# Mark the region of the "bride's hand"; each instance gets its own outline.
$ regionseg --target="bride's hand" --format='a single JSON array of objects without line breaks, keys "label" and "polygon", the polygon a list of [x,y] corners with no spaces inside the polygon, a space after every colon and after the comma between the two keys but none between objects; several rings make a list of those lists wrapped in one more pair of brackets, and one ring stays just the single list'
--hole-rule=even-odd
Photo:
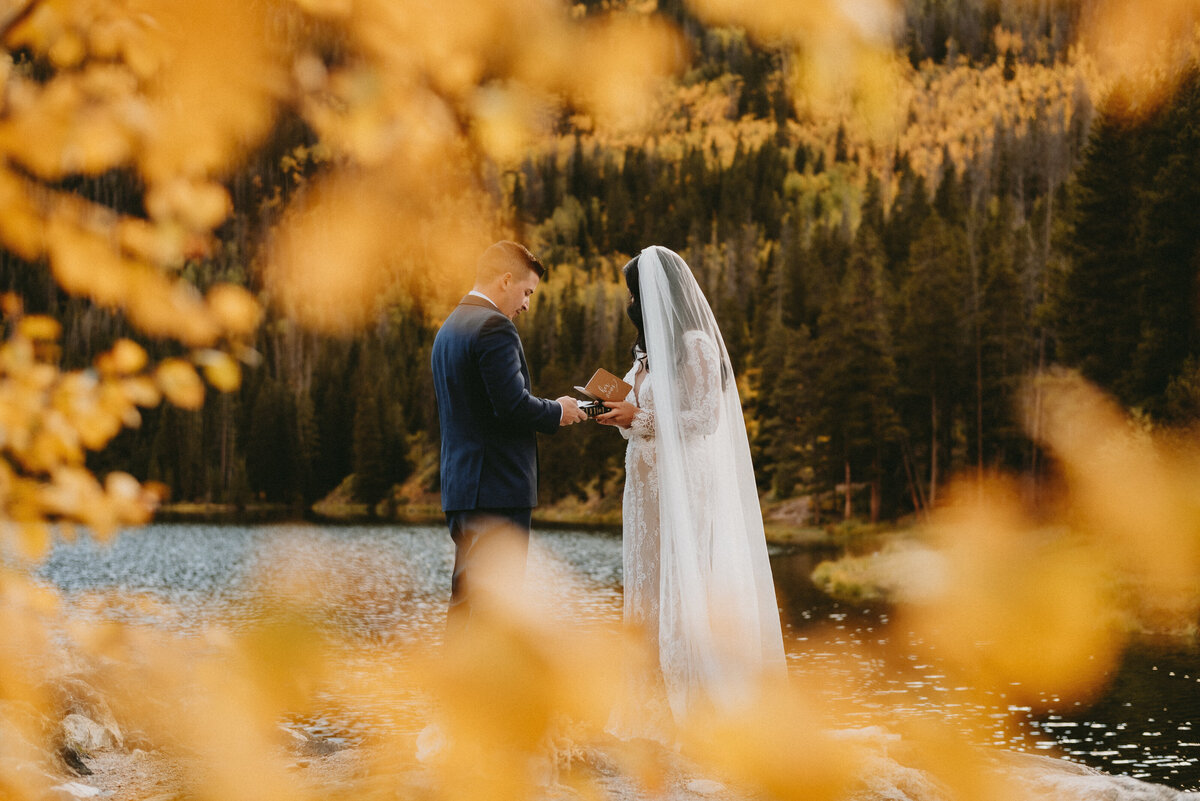
[{"label": "bride's hand", "polygon": [[607,425],[616,425],[626,429],[630,426],[638,410],[637,406],[626,401],[611,402],[607,401],[603,404],[609,411],[594,418],[597,422]]}]

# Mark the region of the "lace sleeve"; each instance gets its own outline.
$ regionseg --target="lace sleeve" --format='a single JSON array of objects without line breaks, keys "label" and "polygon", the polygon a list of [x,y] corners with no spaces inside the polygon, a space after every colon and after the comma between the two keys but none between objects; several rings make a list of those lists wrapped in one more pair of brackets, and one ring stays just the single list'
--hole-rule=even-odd
[{"label": "lace sleeve", "polygon": [[632,437],[649,438],[654,437],[654,413],[651,409],[639,408],[634,417],[628,429],[620,429],[622,433],[627,439]]},{"label": "lace sleeve", "polygon": [[721,362],[715,345],[710,338],[697,331],[686,333],[684,339],[686,358],[680,373],[681,393],[680,432],[685,436],[702,436],[714,433],[718,423],[721,394]]}]

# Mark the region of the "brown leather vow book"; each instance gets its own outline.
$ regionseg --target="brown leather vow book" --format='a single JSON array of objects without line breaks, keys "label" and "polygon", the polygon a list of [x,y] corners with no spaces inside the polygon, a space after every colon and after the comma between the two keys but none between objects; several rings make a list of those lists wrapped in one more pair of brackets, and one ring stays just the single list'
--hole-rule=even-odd
[{"label": "brown leather vow book", "polygon": [[591,400],[602,401],[619,401],[624,399],[632,389],[632,386],[605,369],[599,368],[585,386],[574,386],[576,390]]},{"label": "brown leather vow book", "polygon": [[585,386],[574,386],[576,391],[588,398],[591,402],[584,401],[579,404],[580,408],[591,418],[608,411],[603,405],[602,401],[619,401],[624,399],[632,389],[632,386],[608,371],[602,368],[597,370]]}]

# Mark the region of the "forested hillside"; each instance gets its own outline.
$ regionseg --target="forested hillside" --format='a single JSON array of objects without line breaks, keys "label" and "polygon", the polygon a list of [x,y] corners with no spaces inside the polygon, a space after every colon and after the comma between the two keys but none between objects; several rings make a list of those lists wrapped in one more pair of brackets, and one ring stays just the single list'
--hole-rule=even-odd
[{"label": "forested hillside", "polygon": [[[601,366],[624,373],[632,340],[618,270],[641,247],[662,243],[686,257],[715,309],[739,378],[761,490],[770,500],[813,494],[821,516],[898,517],[934,504],[956,472],[1010,468],[1038,476],[1045,467],[1022,427],[1017,397],[1029,373],[1058,364],[1070,365],[1154,419],[1187,424],[1200,412],[1195,291],[1200,231],[1193,223],[1200,82],[1193,73],[1161,106],[1132,113],[1122,89],[1098,86],[1088,63],[1070,50],[1079,4],[913,1],[896,38],[903,49],[883,134],[788,99],[793,56],[738,29],[704,27],[677,3],[660,4],[684,33],[686,66],[638,135],[596,134],[586,116],[565,110],[550,136],[513,165],[479,164],[479,181],[505,212],[500,230],[528,244],[551,269],[520,325],[538,394],[561,395]],[[118,467],[171,486],[174,499],[232,503],[267,501],[302,508],[325,496],[353,472],[357,497],[374,503],[402,483],[409,494],[436,491],[437,420],[428,366],[431,340],[446,306],[418,293],[383,304],[368,327],[353,335],[307,333],[278,313],[265,322],[255,344],[262,361],[233,393],[216,393],[200,411],[161,407],[94,460],[97,470]],[[220,254],[186,268],[200,286],[219,280],[242,282],[269,301],[253,245],[283,204],[323,167],[309,130],[287,119],[230,188],[237,213],[221,232]],[[612,430],[585,424],[541,440],[542,501],[619,497],[624,441]],[[128,329],[119,317],[63,295],[37,270],[6,253],[1,282],[65,321],[64,353],[81,366]],[[119,208],[130,177],[110,173],[77,189]],[[395,251],[418,258],[422,243],[398,240]]]}]

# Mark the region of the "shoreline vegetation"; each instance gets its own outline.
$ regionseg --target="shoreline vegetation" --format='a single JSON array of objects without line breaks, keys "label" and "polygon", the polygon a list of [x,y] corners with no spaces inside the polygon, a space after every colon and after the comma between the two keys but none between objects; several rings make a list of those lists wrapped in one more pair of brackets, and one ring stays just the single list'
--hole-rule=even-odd
[{"label": "shoreline vegetation", "polygon": [[[333,525],[370,524],[445,525],[439,494],[425,489],[435,484],[436,461],[427,457],[409,479],[392,487],[383,500],[373,506],[359,500],[356,474],[351,473],[331,492],[310,506],[259,501],[236,503],[180,501],[161,504],[155,515],[156,522],[264,523],[290,521],[307,521]],[[766,541],[775,546],[824,546],[854,543],[858,552],[882,546],[892,534],[910,529],[911,518],[872,523],[860,518],[845,520],[827,515],[828,522],[813,523],[812,496],[800,496],[776,500],[768,497],[760,500]],[[533,509],[533,528],[595,528],[620,533],[622,522],[620,485],[607,481],[602,492],[594,481],[583,498],[576,494],[541,503]]]},{"label": "shoreline vegetation", "polygon": [[[155,522],[199,522],[237,524],[253,524],[292,521],[305,521],[336,525],[371,524],[444,525],[445,520],[436,496],[409,503],[381,504],[373,515],[367,504],[341,499],[326,499],[306,509],[280,504],[259,502],[242,504],[193,502],[168,503],[161,506],[155,514]],[[865,544],[885,541],[892,536],[907,529],[905,523],[873,524],[855,520],[816,525],[808,520],[807,504],[797,503],[797,498],[781,502],[763,502],[764,530],[768,544],[783,546],[810,546],[844,544],[852,540]],[[619,533],[621,529],[621,507],[596,509],[596,504],[571,499],[536,506],[533,515],[533,528],[596,528]]]}]

